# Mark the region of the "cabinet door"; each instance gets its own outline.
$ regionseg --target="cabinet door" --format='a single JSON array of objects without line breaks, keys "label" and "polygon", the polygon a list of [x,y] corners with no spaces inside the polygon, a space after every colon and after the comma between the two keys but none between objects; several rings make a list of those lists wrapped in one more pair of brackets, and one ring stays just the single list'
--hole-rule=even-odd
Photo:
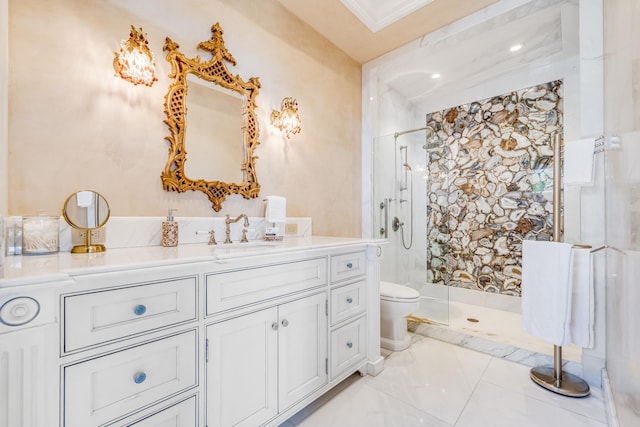
[{"label": "cabinet door", "polygon": [[54,411],[56,399],[51,396],[57,396],[58,390],[56,375],[57,361],[55,356],[57,329],[57,325],[49,325],[0,335],[0,427],[48,427],[57,425],[57,418]]},{"label": "cabinet door", "polygon": [[277,346],[278,339],[277,325],[277,308],[274,307],[209,326],[207,332],[209,358],[207,366],[207,423],[208,427],[248,426],[255,427],[277,415]]},{"label": "cabinet door", "polygon": [[326,294],[322,293],[281,305],[279,309],[279,410],[282,411],[327,383],[327,331]]}]

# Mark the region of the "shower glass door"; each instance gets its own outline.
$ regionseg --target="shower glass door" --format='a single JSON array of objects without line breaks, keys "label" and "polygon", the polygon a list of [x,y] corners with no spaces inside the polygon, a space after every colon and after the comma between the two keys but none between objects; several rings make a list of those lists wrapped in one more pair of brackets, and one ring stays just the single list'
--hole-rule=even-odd
[{"label": "shower glass door", "polygon": [[[381,262],[381,280],[403,284],[418,290],[421,295],[420,307],[412,317],[424,321],[448,325],[449,294],[447,266],[440,261],[448,249],[446,228],[448,212],[446,205],[447,196],[440,196],[448,187],[446,182],[447,174],[430,169],[430,159],[434,156],[446,156],[442,146],[434,143],[433,134],[424,129],[397,132],[376,138],[374,142],[374,236],[388,239]],[[432,193],[438,195],[436,200],[444,204],[437,215],[430,207],[429,199]]]}]

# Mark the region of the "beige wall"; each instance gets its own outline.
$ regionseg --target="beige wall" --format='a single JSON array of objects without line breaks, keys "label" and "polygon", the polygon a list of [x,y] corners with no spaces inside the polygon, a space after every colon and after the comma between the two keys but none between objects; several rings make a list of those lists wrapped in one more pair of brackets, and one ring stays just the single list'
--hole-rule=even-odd
[{"label": "beige wall", "polygon": [[[262,215],[262,196],[275,194],[288,197],[287,215],[313,217],[315,235],[359,236],[361,232],[361,146],[361,66],[287,11],[275,0],[180,0],[114,0],[96,1],[74,0],[9,0],[9,61],[8,214],[27,215],[43,211],[48,214],[58,214],[66,197],[74,191],[91,188],[105,195],[115,216],[160,216],[170,207],[178,209],[177,216],[218,216],[243,212],[256,217]],[[168,143],[163,108],[164,96],[169,84],[169,65],[161,51],[166,35],[172,38],[186,55],[196,55],[196,43],[210,38],[210,27],[220,21],[227,47],[239,64],[230,70],[246,79],[259,76],[262,87],[257,100],[261,143],[257,150],[257,174],[262,187],[259,199],[247,200],[235,195],[228,198],[221,211],[215,214],[203,192],[171,193],[163,191],[159,175],[166,162]],[[128,36],[130,24],[144,28],[156,57],[159,80],[152,88],[136,86],[115,77],[111,61],[121,39]],[[299,101],[303,131],[288,141],[269,125],[269,114],[288,95]]]}]

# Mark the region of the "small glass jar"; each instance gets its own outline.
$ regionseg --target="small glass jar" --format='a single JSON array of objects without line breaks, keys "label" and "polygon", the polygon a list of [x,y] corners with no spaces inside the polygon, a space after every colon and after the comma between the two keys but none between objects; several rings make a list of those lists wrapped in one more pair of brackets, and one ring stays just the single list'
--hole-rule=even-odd
[{"label": "small glass jar", "polygon": [[59,217],[47,216],[25,216],[22,220],[22,252],[24,255],[37,254],[49,254],[59,252],[59,227],[60,221]]}]

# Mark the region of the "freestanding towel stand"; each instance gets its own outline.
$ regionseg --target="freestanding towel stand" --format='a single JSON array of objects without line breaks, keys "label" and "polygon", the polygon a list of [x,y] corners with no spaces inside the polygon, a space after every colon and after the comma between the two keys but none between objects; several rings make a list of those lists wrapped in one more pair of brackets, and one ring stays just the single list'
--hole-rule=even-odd
[{"label": "freestanding towel stand", "polygon": [[[549,390],[559,394],[571,397],[584,397],[590,394],[590,390],[589,385],[582,379],[575,375],[562,371],[562,347],[554,344],[554,366],[541,366],[532,368],[530,372],[530,376],[533,381],[539,385]],[[560,135],[557,132],[554,136],[553,191],[553,239],[557,242],[561,242],[561,220],[562,216],[561,209],[561,155],[562,151]]]}]

